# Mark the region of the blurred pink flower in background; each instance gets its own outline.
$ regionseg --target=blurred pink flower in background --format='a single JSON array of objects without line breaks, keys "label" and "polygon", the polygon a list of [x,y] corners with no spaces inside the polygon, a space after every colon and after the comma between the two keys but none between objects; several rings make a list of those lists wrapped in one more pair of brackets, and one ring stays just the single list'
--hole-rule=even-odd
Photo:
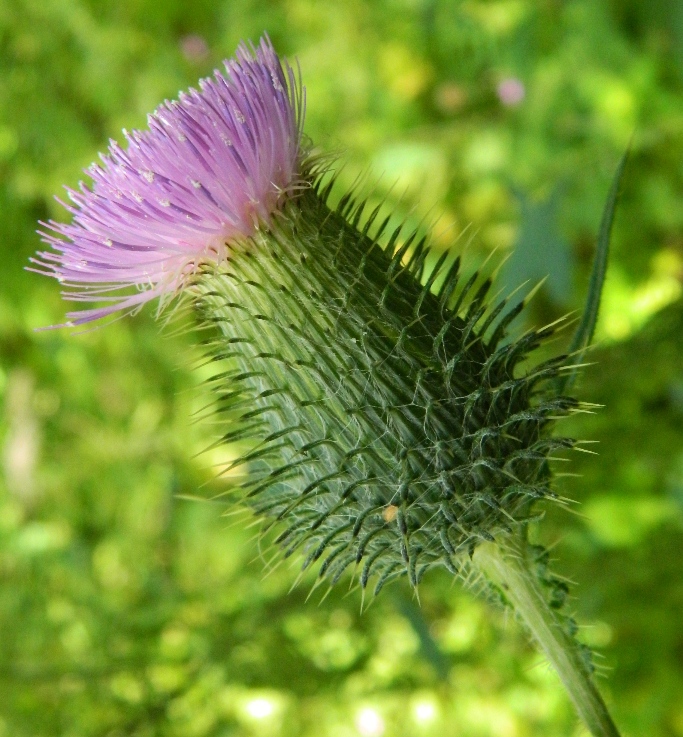
[{"label": "blurred pink flower in background", "polygon": [[522,81],[515,77],[509,77],[500,81],[497,87],[497,95],[501,103],[507,107],[514,107],[520,104],[524,99],[526,95],[526,90]]},{"label": "blurred pink flower in background", "polygon": [[209,48],[204,38],[197,34],[190,34],[181,38],[180,43],[180,47],[184,57],[191,62],[200,62],[205,60],[209,54]]}]

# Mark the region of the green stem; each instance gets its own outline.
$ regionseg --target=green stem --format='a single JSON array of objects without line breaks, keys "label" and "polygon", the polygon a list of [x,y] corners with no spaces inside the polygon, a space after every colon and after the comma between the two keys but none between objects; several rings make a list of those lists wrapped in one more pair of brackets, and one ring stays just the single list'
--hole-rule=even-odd
[{"label": "green stem", "polygon": [[503,591],[505,596],[524,621],[548,659],[555,668],[579,714],[594,737],[619,737],[619,732],[614,724],[583,660],[577,644],[564,630],[556,612],[551,609],[535,576],[530,569],[523,547],[513,544],[503,548],[499,543],[484,543],[477,547],[473,557],[473,564],[493,583]]}]

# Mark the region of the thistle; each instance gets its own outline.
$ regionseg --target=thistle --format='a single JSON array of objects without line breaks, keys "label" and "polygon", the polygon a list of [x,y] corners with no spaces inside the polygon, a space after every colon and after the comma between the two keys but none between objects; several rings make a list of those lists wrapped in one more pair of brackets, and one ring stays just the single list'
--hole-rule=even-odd
[{"label": "thistle", "polygon": [[283,68],[269,41],[264,39],[256,50],[240,45],[235,60],[225,61],[226,76],[217,71],[212,79],[201,80],[200,89],[181,94],[178,101],[164,102],[148,119],[149,131],[124,133],[129,146],[125,151],[112,140],[108,155],[101,156],[102,165],[93,164],[87,172],[94,182],[91,189],[81,183],[80,191],[66,190],[73,205],[63,205],[73,216],[72,224],[46,223],[42,238],[55,250],[39,253],[33,269],[55,277],[67,287],[78,290],[64,292],[65,298],[86,302],[109,302],[108,306],[68,313],[69,323],[77,326],[120,311],[131,311],[158,296],[162,304],[185,288],[202,263],[224,263],[232,243],[250,238],[260,228],[269,226],[279,201],[296,190],[303,116],[303,91],[290,67]]},{"label": "thistle", "polygon": [[388,221],[348,194],[333,209],[328,202],[334,180],[302,140],[304,91],[292,68],[279,60],[266,37],[257,48],[241,46],[235,61],[177,101],[164,103],[149,119],[149,131],[129,134],[127,151],[112,143],[102,165],[90,169],[93,187],[70,192],[72,224],[46,223],[43,237],[53,250],[38,254],[35,269],[56,277],[68,287],[64,297],[87,302],[108,301],[107,305],[69,313],[69,324],[78,325],[183,293],[192,297],[200,321],[212,329],[211,357],[229,361],[230,368],[212,380],[231,425],[221,442],[240,442],[248,449],[233,463],[249,472],[239,494],[267,529],[274,528],[282,555],[302,554],[303,569],[317,564],[319,578],[334,584],[349,570],[376,593],[393,578],[406,575],[415,588],[429,568],[444,567],[454,575],[481,576],[520,615],[561,677],[580,715],[595,736],[618,735],[593,681],[589,652],[574,640],[575,624],[561,612],[567,586],[547,571],[545,551],[527,543],[527,527],[540,500],[555,500],[549,463],[554,452],[574,447],[572,439],[551,435],[555,420],[582,407],[566,393],[580,356],[592,339],[619,176],[615,180],[604,218],[589,303],[570,353],[533,365],[526,360],[554,331],[554,325],[511,339],[507,329],[524,305],[490,298],[491,280],[484,275],[461,276],[460,258],[445,252],[427,272],[428,243],[416,233],[388,232]]}]

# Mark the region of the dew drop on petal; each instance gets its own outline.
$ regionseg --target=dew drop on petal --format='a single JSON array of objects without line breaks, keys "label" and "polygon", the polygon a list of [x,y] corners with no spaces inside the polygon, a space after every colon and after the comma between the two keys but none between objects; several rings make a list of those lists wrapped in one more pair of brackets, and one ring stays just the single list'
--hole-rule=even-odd
[{"label": "dew drop on petal", "polygon": [[196,189],[200,189],[202,186],[201,182],[193,179],[191,182],[192,186]]},{"label": "dew drop on petal", "polygon": [[236,108],[233,110],[235,118],[239,123],[243,124],[246,122],[246,118],[244,116],[241,111]]},{"label": "dew drop on petal", "polygon": [[160,199],[162,200],[158,200],[159,204],[163,207],[170,207],[170,201],[167,199]]},{"label": "dew drop on petal", "polygon": [[154,172],[148,170],[141,173],[144,179],[146,179],[149,183],[153,182],[155,177]]}]

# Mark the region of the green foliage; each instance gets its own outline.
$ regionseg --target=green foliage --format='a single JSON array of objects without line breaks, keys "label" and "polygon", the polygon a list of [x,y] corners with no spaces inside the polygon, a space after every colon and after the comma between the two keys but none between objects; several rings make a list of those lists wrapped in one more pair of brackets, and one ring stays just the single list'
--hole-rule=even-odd
[{"label": "green foliage", "polygon": [[[536,326],[582,307],[601,210],[616,162],[635,130],[634,148],[613,233],[613,248],[594,349],[578,392],[605,409],[565,420],[567,435],[599,441],[599,457],[574,458],[558,493],[581,502],[576,516],[549,504],[539,542],[561,561],[550,566],[578,584],[565,605],[580,625],[578,637],[603,653],[617,720],[629,735],[683,736],[681,642],[683,518],[681,446],[681,262],[683,126],[680,1],[580,0],[573,2],[405,0],[166,2],[147,0],[5,0],[0,6],[0,388],[2,408],[0,498],[0,734],[20,737],[288,735],[352,735],[379,716],[389,736],[528,737],[576,735],[575,718],[560,688],[516,626],[453,587],[450,574],[433,572],[420,585],[420,607],[399,581],[359,617],[359,599],[335,589],[322,603],[306,602],[304,586],[287,593],[296,574],[282,566],[267,575],[248,521],[220,518],[221,506],[187,501],[191,495],[218,496],[238,479],[213,479],[240,452],[199,454],[212,440],[207,423],[190,426],[191,413],[212,401],[178,357],[194,361],[193,338],[160,330],[147,313],[81,336],[32,331],[61,321],[65,310],[56,285],[21,270],[38,245],[35,222],[62,212],[53,201],[124,127],[140,126],[157,103],[205,76],[245,38],[268,30],[280,52],[300,60],[308,91],[308,133],[321,147],[344,149],[339,190],[348,189],[360,170],[382,178],[370,199],[388,198],[388,207],[412,228],[425,219],[441,249],[471,222],[476,233],[465,262],[474,264],[494,246],[504,256],[521,235],[517,191],[536,208],[560,184],[549,236],[571,245],[565,262],[574,272],[572,298],[542,289],[531,305]],[[508,75],[523,80],[527,98],[514,108],[501,105],[495,86]],[[519,282],[562,266],[549,257]]]},{"label": "green foliage", "polygon": [[[619,191],[629,152],[627,150],[620,162],[610,188],[601,221],[596,246],[596,251],[592,268],[586,302],[580,322],[570,345],[570,354],[573,354],[573,363],[578,366],[587,350],[592,344],[599,315],[600,305],[606,277],[609,259],[609,249],[612,229],[617,206]],[[577,373],[576,369],[565,379],[561,379],[558,383],[558,391],[565,391],[574,381]]]}]

